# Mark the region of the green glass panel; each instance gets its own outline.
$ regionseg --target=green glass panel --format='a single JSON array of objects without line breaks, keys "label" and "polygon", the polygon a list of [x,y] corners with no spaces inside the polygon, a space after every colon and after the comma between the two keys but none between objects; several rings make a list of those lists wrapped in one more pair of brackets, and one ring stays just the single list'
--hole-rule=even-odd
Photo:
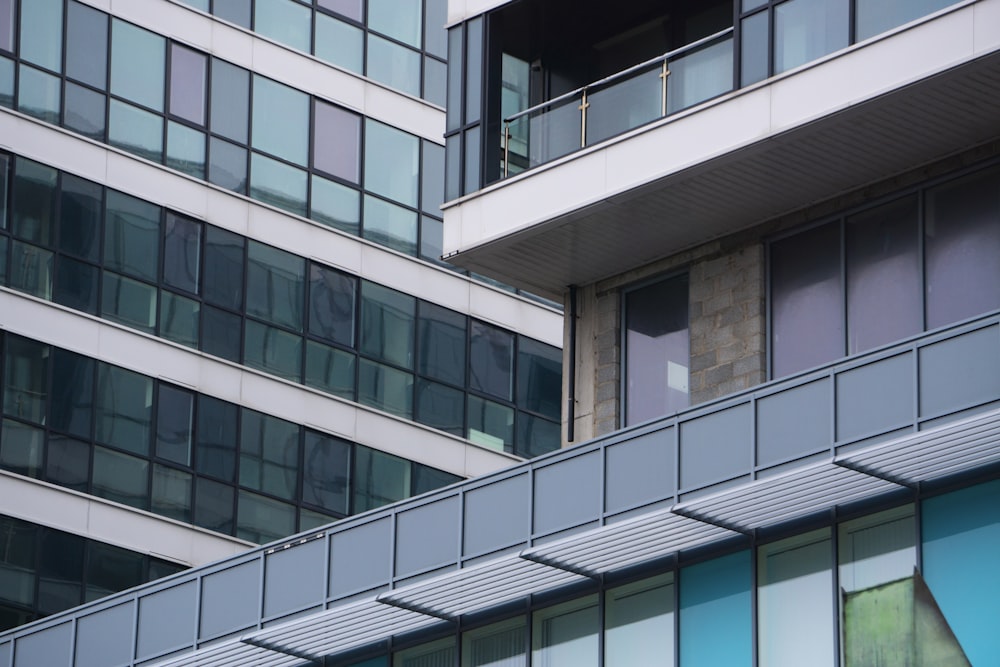
[{"label": "green glass panel", "polygon": [[16,241],[11,243],[11,266],[9,280],[10,287],[43,299],[51,299],[52,289],[53,252]]},{"label": "green glass panel", "polygon": [[358,278],[313,262],[310,266],[309,287],[309,331],[312,335],[346,346],[354,346]]},{"label": "green glass panel", "polygon": [[328,512],[346,515],[348,508],[350,481],[350,456],[353,445],[340,439],[313,432],[306,431],[303,467],[303,501],[322,508]]},{"label": "green glass panel", "polygon": [[105,122],[106,100],[105,95],[67,81],[65,93],[65,103],[63,113],[63,123],[65,127],[97,141],[103,141],[105,133]]},{"label": "green glass panel", "polygon": [[0,57],[0,105],[9,108],[14,106],[15,76],[15,64],[13,60],[4,57]]},{"label": "green glass panel", "polygon": [[239,478],[241,486],[291,500],[296,498],[299,461],[299,437],[301,429],[298,425],[245,408],[242,413],[242,432],[240,448]]},{"label": "green glass panel", "polygon": [[414,211],[404,208],[370,195],[366,195],[364,201],[364,237],[377,243],[409,255],[415,255],[417,246],[418,214]]},{"label": "green glass panel", "polygon": [[303,330],[303,304],[305,292],[305,262],[303,258],[267,245],[251,240],[248,247],[247,290],[247,313],[278,325],[299,331]]},{"label": "green glass panel", "polygon": [[152,479],[152,496],[151,509],[155,513],[187,523],[191,521],[192,515],[191,499],[193,483],[193,479],[191,474],[154,463]]},{"label": "green glass panel", "polygon": [[309,106],[309,95],[259,75],[255,75],[253,80],[252,141],[253,148],[299,165],[306,166],[308,157],[308,134],[310,113]]},{"label": "green glass panel", "polygon": [[15,336],[8,336],[4,364],[4,394],[3,410],[4,414],[23,420],[41,424],[45,422],[45,414],[49,383],[48,378],[48,362],[50,349],[47,345]]},{"label": "green glass panel", "polygon": [[241,490],[239,494],[237,529],[237,537],[257,543],[264,543],[280,539],[289,535],[295,531],[295,506]]},{"label": "green glass panel", "polygon": [[247,320],[245,331],[244,364],[265,371],[295,382],[301,381],[302,347],[302,337],[285,331],[249,320]]},{"label": "green glass panel", "polygon": [[99,442],[144,456],[149,456],[152,431],[153,393],[153,382],[151,378],[117,367],[101,363],[98,370],[98,388],[96,404],[96,438]]},{"label": "green glass panel", "polygon": [[131,24],[114,18],[112,22],[111,87],[113,94],[160,112],[164,111],[165,65],[165,38]]},{"label": "green glass panel", "polygon": [[167,166],[199,179],[203,179],[205,175],[205,135],[201,132],[169,120],[168,127],[166,162]]},{"label": "green glass panel", "polygon": [[352,235],[358,235],[360,231],[360,193],[353,188],[313,175],[312,180],[311,209],[310,214],[311,219]]},{"label": "green glass panel", "polygon": [[199,339],[200,303],[167,291],[161,291],[160,300],[160,335],[167,339],[192,348],[197,349]]},{"label": "green glass panel", "polygon": [[368,27],[396,40],[403,42],[417,48],[421,47],[422,21],[422,0],[368,0]]},{"label": "green glass panel", "polygon": [[437,429],[462,437],[464,432],[465,393],[459,390],[425,380],[418,380],[417,385],[417,421]]},{"label": "green glass panel", "polygon": [[40,478],[44,451],[45,434],[43,430],[9,419],[5,419],[0,430],[0,468],[25,476],[35,478]]},{"label": "green glass panel", "polygon": [[155,287],[120,275],[105,271],[103,275],[102,306],[102,316],[140,330],[153,333],[155,328],[157,307],[157,291]]},{"label": "green glass panel", "polygon": [[100,273],[98,267],[79,261],[67,256],[60,255],[55,258],[56,269],[52,300],[64,306],[92,314],[96,314],[98,310],[98,289]]},{"label": "green glass panel", "polygon": [[363,74],[364,42],[364,32],[359,28],[322,13],[317,12],[315,25],[316,33],[315,54],[318,58],[358,74]]},{"label": "green glass panel", "polygon": [[295,0],[256,0],[255,4],[254,25],[255,32],[302,51],[310,52],[311,10]]},{"label": "green glass panel", "polygon": [[419,138],[368,118],[366,122],[365,149],[365,188],[370,191],[408,206],[416,207],[418,202],[419,148]]},{"label": "green glass panel", "polygon": [[362,287],[361,322],[359,348],[361,352],[374,358],[407,368],[412,368],[414,363],[415,308],[416,304],[415,297],[363,280]]},{"label": "green glass panel", "polygon": [[468,396],[468,439],[476,443],[498,451],[512,451],[514,438],[514,409],[474,396]]},{"label": "green glass panel", "polygon": [[61,72],[62,60],[63,0],[28,0],[20,3],[20,54],[23,59],[56,72]]},{"label": "green glass panel", "polygon": [[368,56],[367,73],[368,77],[385,84],[405,93],[415,96],[420,96],[420,79],[421,57],[419,53],[408,48],[373,34],[369,34],[368,39],[367,58]]},{"label": "green glass panel", "polygon": [[413,408],[413,378],[412,374],[366,360],[362,358],[359,362],[358,402],[408,419],[412,418]]},{"label": "green glass panel", "polygon": [[35,244],[50,247],[54,244],[55,236],[58,170],[23,158],[16,158],[12,192],[13,196],[12,230],[15,235]]},{"label": "green glass panel", "polygon": [[95,447],[94,453],[92,493],[97,496],[142,509],[148,507],[148,479],[149,461],[101,447]]},{"label": "green glass panel", "polygon": [[105,267],[137,277],[153,281],[157,280],[160,239],[160,207],[116,191],[108,190],[106,204],[104,256]]},{"label": "green glass panel", "polygon": [[307,172],[256,153],[252,153],[251,163],[250,196],[258,200],[275,206],[295,214],[305,216],[307,211],[306,201],[307,197]]},{"label": "green glass panel", "polygon": [[60,92],[60,80],[56,77],[29,66],[22,64],[19,68],[19,81],[18,110],[52,124],[58,124],[61,97]]},{"label": "green glass panel", "polygon": [[116,100],[111,100],[109,114],[108,142],[113,145],[155,162],[159,163],[162,159],[163,149],[163,118],[154,114]]},{"label": "green glass panel", "polygon": [[61,208],[59,222],[59,250],[89,261],[97,262],[100,250],[100,229],[103,221],[104,209],[104,191],[102,187],[94,183],[64,173],[62,178],[61,199]]},{"label": "green glass panel", "polygon": [[354,400],[355,390],[355,364],[356,358],[354,354],[313,341],[307,341],[305,384],[348,400]]},{"label": "green glass panel", "polygon": [[352,513],[359,513],[407,498],[411,495],[411,463],[401,458],[359,445],[355,447],[356,453],[353,504]]}]

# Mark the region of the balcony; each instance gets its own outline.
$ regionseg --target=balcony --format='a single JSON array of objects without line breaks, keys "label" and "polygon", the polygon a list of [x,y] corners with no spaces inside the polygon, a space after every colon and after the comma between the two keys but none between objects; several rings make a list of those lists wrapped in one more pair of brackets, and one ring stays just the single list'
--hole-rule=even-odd
[{"label": "balcony", "polygon": [[[498,165],[495,180],[445,204],[445,251],[448,261],[555,299],[570,285],[585,285],[860,188],[997,139],[1000,128],[1000,0],[965,0],[739,89],[719,78],[732,51],[732,35],[713,33],[644,63],[525,109],[497,116],[495,156],[486,151],[485,166]],[[736,52],[732,71],[744,71],[749,63]],[[665,104],[661,75],[667,69]]]}]

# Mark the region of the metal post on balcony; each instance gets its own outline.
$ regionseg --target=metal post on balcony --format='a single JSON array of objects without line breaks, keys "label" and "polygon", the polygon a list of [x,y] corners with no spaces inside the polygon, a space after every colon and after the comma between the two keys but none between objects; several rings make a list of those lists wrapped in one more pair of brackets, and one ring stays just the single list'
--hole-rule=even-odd
[{"label": "metal post on balcony", "polygon": [[580,147],[582,148],[586,146],[587,118],[587,110],[590,105],[588,101],[587,89],[585,87],[582,92],[582,98],[580,106],[578,107],[581,112],[581,138]]},{"label": "metal post on balcony", "polygon": [[511,136],[510,127],[510,121],[504,121],[504,134],[503,149],[504,153],[503,168],[503,177],[507,179],[509,172],[509,145]]},{"label": "metal post on balcony", "polygon": [[659,74],[659,78],[661,78],[661,117],[667,116],[667,80],[670,74],[668,67],[668,63],[666,59],[664,59],[662,65],[661,73]]}]

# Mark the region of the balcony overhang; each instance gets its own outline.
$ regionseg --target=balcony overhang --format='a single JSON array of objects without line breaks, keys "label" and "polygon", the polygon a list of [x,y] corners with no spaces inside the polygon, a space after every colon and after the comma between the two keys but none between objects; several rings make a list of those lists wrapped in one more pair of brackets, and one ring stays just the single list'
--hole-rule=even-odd
[{"label": "balcony overhang", "polygon": [[1000,0],[967,2],[752,87],[742,89],[492,185],[445,206],[445,252],[449,262],[556,299],[570,285],[589,284],[949,156],[1000,138]]}]

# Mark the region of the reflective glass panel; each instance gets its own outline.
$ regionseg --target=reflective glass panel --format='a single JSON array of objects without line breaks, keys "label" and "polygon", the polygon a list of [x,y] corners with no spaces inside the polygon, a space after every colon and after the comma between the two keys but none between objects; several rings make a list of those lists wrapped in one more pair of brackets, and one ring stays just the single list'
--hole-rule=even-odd
[{"label": "reflective glass panel", "polygon": [[462,478],[456,475],[424,465],[413,462],[412,480],[411,489],[412,495],[417,495],[453,484],[462,480]]},{"label": "reflective glass panel", "polygon": [[447,64],[428,57],[424,57],[423,61],[424,69],[424,84],[423,97],[428,101],[439,106],[444,107],[446,103],[447,91]]},{"label": "reflective glass panel", "polygon": [[62,44],[63,0],[30,0],[20,3],[20,56],[24,59],[52,71],[62,72]]},{"label": "reflective glass panel", "polygon": [[417,48],[421,46],[422,20],[422,0],[368,0],[368,27],[394,39],[405,43]]},{"label": "reflective glass panel", "polygon": [[43,299],[51,299],[52,289],[53,259],[53,253],[34,246],[15,241],[11,244],[11,263],[9,281],[10,287]]},{"label": "reflective glass panel", "polygon": [[242,412],[242,432],[240,450],[240,468],[239,479],[242,486],[287,499],[295,499],[297,490],[297,475],[299,464],[299,439],[300,427],[295,424],[244,408]]},{"label": "reflective glass panel", "polygon": [[317,0],[318,6],[338,13],[359,22],[363,20],[363,0]]},{"label": "reflective glass panel", "polygon": [[468,431],[467,438],[473,442],[498,451],[509,451],[513,449],[514,437],[514,409],[475,396],[469,395],[468,400]]},{"label": "reflective glass panel", "polygon": [[160,335],[169,340],[197,349],[199,340],[200,308],[200,303],[161,289],[160,296]]},{"label": "reflective glass panel", "polygon": [[106,90],[107,67],[108,18],[106,14],[81,3],[72,0],[68,3],[66,37],[66,72],[68,76],[102,90]]},{"label": "reflective glass panel", "polygon": [[4,386],[3,401],[4,413],[22,420],[38,423],[44,423],[48,389],[48,363],[50,352],[49,346],[15,336],[8,336],[4,364]]},{"label": "reflective glass panel", "polygon": [[465,395],[463,391],[440,384],[421,379],[417,381],[417,402],[416,417],[418,422],[461,437],[464,436],[464,417]]},{"label": "reflective glass panel", "polygon": [[450,637],[393,653],[393,667],[425,667],[449,666],[457,664],[457,658],[456,643],[454,637]]},{"label": "reflective glass panel", "polygon": [[154,331],[156,321],[157,303],[157,291],[155,287],[105,270],[103,277],[102,300],[101,312],[104,317],[150,333]]},{"label": "reflective glass panel", "polygon": [[518,412],[517,421],[517,437],[514,449],[514,453],[525,458],[532,458],[559,448],[561,441],[560,423],[551,421],[522,412]]},{"label": "reflective glass panel", "polygon": [[848,3],[825,0],[791,0],[775,7],[774,66],[775,75],[816,59],[847,46],[849,37]]},{"label": "reflective glass panel", "polygon": [[14,10],[16,6],[16,0],[0,0],[0,49],[7,51],[13,51],[14,39]]},{"label": "reflective glass panel", "polygon": [[252,131],[252,147],[301,166],[307,165],[308,151],[309,95],[259,75],[254,75],[254,97]]},{"label": "reflective glass panel", "polygon": [[360,193],[353,188],[313,175],[311,181],[312,185],[310,218],[344,232],[354,235],[360,234]]},{"label": "reflective glass panel", "polygon": [[106,100],[106,96],[68,81],[65,90],[65,103],[63,113],[63,123],[65,127],[97,141],[104,141]]},{"label": "reflective glass panel", "polygon": [[142,509],[148,507],[148,477],[149,461],[101,447],[94,447],[92,494],[96,496]]},{"label": "reflective glass panel", "polygon": [[285,537],[295,532],[295,506],[241,490],[239,494],[238,506],[237,537],[257,543],[266,543]]},{"label": "reflective glass panel", "polygon": [[33,604],[35,597],[35,575],[37,547],[37,534],[42,527],[5,516],[0,516],[0,540],[6,547],[0,551],[0,572],[4,578],[5,586],[0,588],[0,599],[27,605]]},{"label": "reflective glass panel", "polygon": [[90,443],[58,435],[51,435],[47,447],[45,480],[83,493],[87,493],[90,477]]},{"label": "reflective glass panel", "polygon": [[84,601],[90,601],[144,583],[144,556],[140,554],[106,544],[90,541],[88,546],[90,551],[87,570],[87,589]]},{"label": "reflective glass panel", "polygon": [[361,129],[361,117],[336,106],[317,100],[314,106],[313,160],[315,168],[342,179],[357,183],[359,178],[359,168]]},{"label": "reflective glass panel", "polygon": [[408,419],[412,418],[413,410],[413,376],[409,373],[364,359],[360,359],[358,375],[358,402]]},{"label": "reflective glass panel", "polygon": [[245,325],[244,364],[298,383],[302,379],[302,337],[274,327],[247,320]]},{"label": "reflective glass panel", "polygon": [[315,27],[316,32],[315,55],[321,59],[358,74],[363,73],[364,46],[364,31],[359,28],[317,11],[316,16]]},{"label": "reflective glass panel", "polygon": [[886,31],[955,3],[956,0],[857,0],[855,13],[856,39],[860,41]]},{"label": "reflective glass panel", "polygon": [[[96,400],[96,439],[102,443],[145,456],[149,456],[152,428],[153,382],[151,378],[117,367],[101,363],[98,370],[98,384]],[[96,481],[96,467],[95,463],[95,485]]]},{"label": "reflective glass panel", "polygon": [[38,573],[39,584],[38,607],[44,613],[52,613],[64,610],[77,605],[82,601],[82,583],[84,576],[84,556],[87,540],[79,536],[52,529],[42,529],[40,533]]},{"label": "reflective glass panel", "polygon": [[416,255],[418,221],[418,214],[414,211],[404,208],[370,195],[365,195],[364,202],[364,237],[384,246],[394,249],[409,255]]},{"label": "reflective glass panel", "polygon": [[420,257],[424,259],[440,265],[445,265],[441,259],[443,252],[443,223],[441,220],[427,216],[421,216],[420,243]]},{"label": "reflective glass panel", "polygon": [[303,465],[303,486],[302,501],[344,515],[348,512],[351,444],[342,440],[307,430],[305,438],[305,445]]},{"label": "reflective glass panel", "polygon": [[[212,59],[211,111],[211,128],[213,132],[243,144],[247,143],[249,116],[249,71],[218,59]],[[216,16],[220,14],[216,6]]]},{"label": "reflective glass panel", "polygon": [[906,505],[901,507],[842,523],[839,527],[838,544],[839,579],[840,587],[847,593],[869,589],[891,581],[911,576],[916,563],[916,529],[913,505]]},{"label": "reflective glass panel", "polygon": [[15,175],[13,181],[13,201],[12,230],[15,235],[33,243],[49,247],[54,245],[55,237],[58,170],[21,158],[17,158]]},{"label": "reflective glass panel", "polygon": [[560,418],[561,406],[562,353],[558,348],[521,336],[519,340],[518,361],[518,382],[517,403],[520,408],[540,413],[556,421]]},{"label": "reflective glass panel", "polygon": [[355,323],[357,286],[357,278],[312,262],[310,266],[309,319],[309,333],[330,341],[353,347]]},{"label": "reflective glass panel", "polygon": [[236,234],[207,224],[205,230],[205,257],[204,266],[205,274],[203,283],[204,297],[210,303],[234,310],[239,310],[243,308],[244,238]]},{"label": "reflective glass panel", "polygon": [[447,17],[447,0],[425,0],[426,22],[424,26],[425,32],[425,49],[430,53],[443,58],[447,58],[447,33],[444,27],[448,22]]},{"label": "reflective glass panel", "polygon": [[5,285],[7,284],[7,262],[8,240],[7,236],[0,236],[0,284]]},{"label": "reflective glass panel", "polygon": [[235,477],[237,432],[238,426],[238,408],[233,404],[202,394],[197,395],[197,410],[195,467],[200,474],[213,476],[226,481],[233,481]]},{"label": "reflective glass panel", "polygon": [[235,499],[235,489],[231,486],[219,483],[199,476],[196,480],[196,488],[194,514],[194,524],[224,534],[231,535],[234,531]]},{"label": "reflective glass panel", "polygon": [[165,226],[163,280],[165,284],[194,293],[198,291],[201,248],[201,223],[167,212]]},{"label": "reflective glass panel", "polygon": [[95,364],[94,360],[57,348],[53,348],[53,385],[50,424],[53,429],[66,432],[88,440],[91,436],[92,415],[94,404],[94,390]]},{"label": "reflective glass panel", "polygon": [[157,457],[187,466],[191,465],[192,442],[194,423],[194,394],[160,383],[157,402],[156,441],[155,452]]},{"label": "reflective glass panel", "polygon": [[421,172],[422,179],[421,188],[421,208],[423,212],[436,216],[441,216],[441,207],[444,200],[444,182],[445,152],[443,146],[424,140],[423,145],[423,166]]},{"label": "reflective glass panel", "polygon": [[231,22],[244,28],[250,29],[251,23],[251,0],[213,0],[213,9],[214,13],[217,17]]},{"label": "reflective glass panel", "polygon": [[481,17],[469,21],[466,28],[465,95],[465,124],[480,121],[482,102],[483,51],[484,32],[483,28],[484,22]]},{"label": "reflective glass panel", "polygon": [[31,67],[22,64],[19,68],[18,110],[52,124],[57,124],[59,119],[60,101],[60,80],[56,77]]},{"label": "reflective glass panel", "polygon": [[98,309],[98,295],[99,271],[96,266],[84,263],[67,256],[60,255],[55,258],[56,269],[52,297],[53,301],[71,308],[96,315]]},{"label": "reflective glass panel", "polygon": [[674,646],[675,590],[673,572],[608,590],[605,595],[605,665],[636,665],[653,664],[670,667],[674,665]]},{"label": "reflective glass panel", "polygon": [[367,355],[407,368],[413,368],[413,357],[416,301],[414,297],[363,280],[362,289],[361,324],[359,350]]},{"label": "reflective glass panel", "polygon": [[112,18],[111,90],[113,94],[160,112],[164,111],[165,55],[165,38],[121,20]]},{"label": "reflective glass panel", "polygon": [[0,57],[0,106],[13,107],[14,103],[15,62],[7,58]]},{"label": "reflective glass panel", "polygon": [[735,667],[752,665],[753,642],[752,625],[752,586],[751,555],[749,551],[741,551],[683,568],[679,574],[679,631],[680,665],[725,665]]},{"label": "reflective glass panel", "polygon": [[420,74],[421,58],[419,53],[410,49],[373,34],[369,33],[367,53],[367,75],[375,80],[414,96],[420,96]]},{"label": "reflective glass panel", "polygon": [[165,164],[169,167],[199,179],[203,179],[205,174],[205,143],[206,139],[203,133],[173,121],[168,121],[168,132]]},{"label": "reflective glass panel", "polygon": [[294,0],[256,0],[255,4],[254,27],[255,32],[297,49],[308,53],[310,49],[310,34],[312,13],[309,8]]},{"label": "reflective glass panel", "polygon": [[160,162],[163,154],[163,118],[157,115],[113,99],[110,104],[108,138],[110,144],[155,162]]},{"label": "reflective glass panel", "polygon": [[157,206],[110,189],[107,194],[107,212],[105,220],[105,252],[104,261],[106,267],[144,279],[155,281],[158,275],[157,267],[159,254],[160,210]]},{"label": "reflective glass panel", "polygon": [[356,455],[352,514],[356,514],[410,497],[411,475],[411,464],[404,459],[359,445],[355,447]]},{"label": "reflective glass panel", "polygon": [[368,118],[366,122],[365,151],[365,186],[368,190],[412,207],[417,206],[419,161],[419,138]]},{"label": "reflective glass panel", "polygon": [[97,261],[99,250],[100,229],[103,212],[103,188],[96,184],[64,173],[62,177],[61,200],[61,214],[59,220],[59,241],[58,246],[61,251],[91,261]]},{"label": "reflective glass panel", "polygon": [[201,351],[237,363],[241,361],[243,320],[240,316],[203,304],[199,310],[202,328],[201,333]]},{"label": "reflective glass panel", "polygon": [[239,193],[245,193],[247,184],[247,150],[223,140],[211,136],[210,141],[210,153],[208,177],[209,182],[229,190]]},{"label": "reflective glass panel", "polygon": [[465,387],[467,320],[463,314],[426,302],[421,302],[419,324],[418,372],[423,375],[461,387]]},{"label": "reflective glass panel", "polygon": [[247,290],[247,313],[272,323],[299,331],[303,330],[303,309],[305,278],[305,262],[303,258],[251,240],[248,249]]},{"label": "reflective glass panel", "polygon": [[513,400],[513,369],[514,338],[512,334],[479,321],[472,321],[470,328],[471,333],[469,371],[469,387],[506,400]]},{"label": "reflective glass panel", "polygon": [[152,478],[151,509],[155,513],[187,523],[191,521],[192,515],[191,499],[193,484],[192,474],[154,463]]},{"label": "reflective glass panel", "polygon": [[256,153],[252,153],[251,163],[250,196],[264,202],[298,215],[305,216],[307,211],[306,203],[307,193],[307,172]]},{"label": "reflective glass panel", "polygon": [[747,86],[767,78],[768,74],[768,34],[769,12],[761,12],[742,20],[741,45],[741,86]]},{"label": "reflective glass panel", "polygon": [[591,595],[562,604],[535,612],[532,616],[532,664],[547,665],[572,665],[576,667],[597,667],[599,658],[599,648],[598,635],[600,624],[597,596]]},{"label": "reflective glass panel", "polygon": [[313,341],[307,341],[305,383],[307,385],[349,400],[354,400],[355,376],[355,354]]},{"label": "reflective glass panel", "polygon": [[2,428],[0,428],[0,468],[25,476],[35,478],[40,478],[42,474],[42,465],[44,452],[45,434],[44,430],[21,423],[8,418],[3,420]]}]

